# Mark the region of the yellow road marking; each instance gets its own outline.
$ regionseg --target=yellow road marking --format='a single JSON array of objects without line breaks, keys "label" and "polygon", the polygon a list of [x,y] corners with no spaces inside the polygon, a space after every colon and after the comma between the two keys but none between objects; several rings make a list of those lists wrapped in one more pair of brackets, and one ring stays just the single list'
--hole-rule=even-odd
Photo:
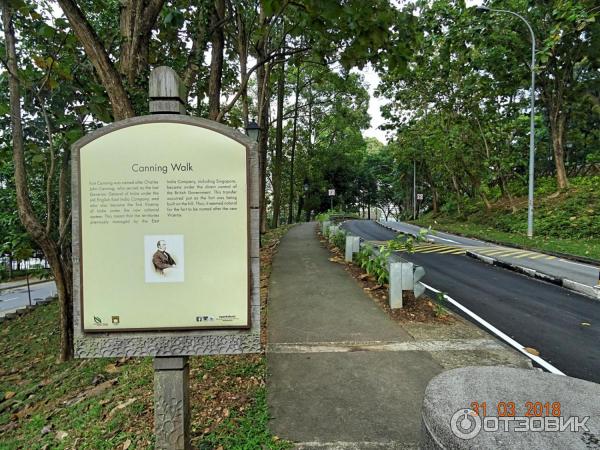
[{"label": "yellow road marking", "polygon": [[516,256],[515,257],[515,258],[519,258],[530,257],[530,255],[537,255],[537,253],[528,251],[524,251],[524,253],[520,255]]},{"label": "yellow road marking", "polygon": [[445,250],[448,250],[448,247],[442,247],[440,248],[429,248],[421,250],[416,250],[414,251],[418,251],[421,253],[438,253]]},{"label": "yellow road marking", "polygon": [[491,251],[480,251],[480,253],[482,253],[486,255],[493,255],[506,252],[508,250],[504,249],[498,250],[499,249],[495,249]]},{"label": "yellow road marking", "polygon": [[444,254],[462,254],[467,252],[463,249],[458,248],[454,248],[452,249],[444,250],[437,253]]},{"label": "yellow road marking", "polygon": [[501,254],[497,254],[496,256],[511,256],[520,254],[524,252],[523,250],[516,250],[518,251],[513,250],[511,251],[506,251]]},{"label": "yellow road marking", "polygon": [[531,256],[530,259],[539,259],[545,257],[549,256],[548,255],[540,254],[535,254],[535,256]]},{"label": "yellow road marking", "polygon": [[421,246],[415,247],[415,249],[432,250],[441,250],[451,248],[455,248],[444,245],[431,245],[429,246]]}]

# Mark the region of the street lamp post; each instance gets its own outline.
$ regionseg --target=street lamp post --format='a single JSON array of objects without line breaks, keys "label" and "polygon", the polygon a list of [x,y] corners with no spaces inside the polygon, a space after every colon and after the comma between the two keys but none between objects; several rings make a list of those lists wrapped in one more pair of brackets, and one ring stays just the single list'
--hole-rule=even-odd
[{"label": "street lamp post", "polygon": [[535,151],[535,127],[534,123],[535,109],[535,36],[532,28],[528,21],[521,15],[512,11],[506,10],[494,9],[486,7],[477,7],[476,10],[483,12],[497,12],[510,14],[519,18],[526,24],[530,32],[532,44],[531,61],[531,76],[530,99],[530,141],[529,164],[529,178],[528,201],[528,222],[527,237],[533,238],[533,208],[534,186],[534,173]]}]

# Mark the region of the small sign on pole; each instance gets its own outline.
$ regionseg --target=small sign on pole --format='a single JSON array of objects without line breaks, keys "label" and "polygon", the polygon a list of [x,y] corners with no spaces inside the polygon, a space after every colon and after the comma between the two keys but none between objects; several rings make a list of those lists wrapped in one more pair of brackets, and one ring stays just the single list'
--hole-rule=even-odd
[{"label": "small sign on pole", "polygon": [[417,200],[423,200],[423,195],[422,193],[418,193],[417,196]]},{"label": "small sign on pole", "polygon": [[328,195],[331,197],[335,196],[335,189],[329,189],[328,191]]}]

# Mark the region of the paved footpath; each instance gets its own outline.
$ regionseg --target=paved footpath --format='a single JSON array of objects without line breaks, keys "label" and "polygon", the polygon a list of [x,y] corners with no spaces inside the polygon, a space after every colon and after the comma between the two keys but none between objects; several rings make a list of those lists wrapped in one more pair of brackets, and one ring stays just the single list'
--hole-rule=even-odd
[{"label": "paved footpath", "polygon": [[341,265],[329,261],[330,253],[321,246],[315,234],[315,223],[294,226],[283,238],[273,262],[269,294],[267,362],[268,366],[268,401],[271,417],[271,431],[282,438],[293,441],[298,449],[372,449],[417,448],[420,430],[420,412],[424,390],[429,380],[446,369],[468,365],[503,365],[528,367],[527,361],[473,326],[461,321],[455,326],[400,325],[389,318],[364,292]]}]

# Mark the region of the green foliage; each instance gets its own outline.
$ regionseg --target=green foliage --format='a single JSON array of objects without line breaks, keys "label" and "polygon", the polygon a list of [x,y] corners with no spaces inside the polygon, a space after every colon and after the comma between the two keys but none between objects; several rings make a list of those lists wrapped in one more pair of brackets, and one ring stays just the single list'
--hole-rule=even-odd
[{"label": "green foliage", "polygon": [[427,229],[415,237],[406,237],[400,234],[385,244],[378,247],[376,252],[371,244],[363,245],[359,252],[354,254],[354,262],[367,272],[370,275],[374,276],[379,284],[384,284],[389,283],[389,277],[388,262],[393,252],[400,250],[410,253],[414,253],[414,243],[425,240],[425,235],[431,232],[431,229]]},{"label": "green foliage", "polygon": [[345,251],[346,237],[346,233],[342,230],[341,229],[337,231],[337,233],[333,236],[332,241],[333,245],[342,251]]},{"label": "green foliage", "polygon": [[434,300],[434,312],[435,316],[439,318],[447,316],[448,314],[444,306],[445,300],[445,295],[443,292],[439,292],[435,295]]},{"label": "green foliage", "polygon": [[[522,95],[530,87],[531,73],[527,63],[531,50],[529,30],[517,17],[502,13],[477,14],[462,2],[436,0],[411,2],[407,9],[413,12],[422,36],[406,71],[398,72],[389,67],[380,72],[382,80],[376,94],[389,100],[381,111],[386,120],[385,128],[395,133],[388,147],[393,156],[395,169],[376,173],[375,184],[391,192],[383,204],[399,203],[398,216],[406,218],[412,216],[412,169],[416,161],[417,191],[424,193],[424,199],[416,205],[423,211],[441,212],[466,217],[472,214],[474,205],[524,195],[527,190],[529,139],[528,95]],[[552,175],[556,170],[557,155],[554,146],[563,145],[568,174],[592,172],[600,149],[600,116],[594,110],[600,97],[600,80],[597,69],[600,64],[600,26],[597,19],[600,12],[592,1],[548,1],[533,8],[526,0],[489,1],[486,6],[520,13],[531,23],[538,39],[537,112],[535,119],[536,175]],[[553,122],[553,118],[569,110],[564,123]]]},{"label": "green foliage", "polygon": [[[534,224],[534,233],[543,238],[580,239],[597,238],[600,234],[600,177],[593,177],[571,178],[571,188],[563,192],[557,192],[556,180],[552,177],[538,179],[535,193]],[[462,220],[466,218],[466,222],[486,226],[502,232],[513,233],[517,235],[524,235],[527,230],[527,206],[524,200],[519,202],[519,206],[514,212],[507,201],[503,200],[494,205],[492,209],[488,211],[480,202],[472,202],[471,207],[465,207],[465,211],[471,211],[468,216],[461,215]],[[443,217],[439,215],[434,219],[441,223],[448,218],[458,219],[456,215],[448,214]]]}]

